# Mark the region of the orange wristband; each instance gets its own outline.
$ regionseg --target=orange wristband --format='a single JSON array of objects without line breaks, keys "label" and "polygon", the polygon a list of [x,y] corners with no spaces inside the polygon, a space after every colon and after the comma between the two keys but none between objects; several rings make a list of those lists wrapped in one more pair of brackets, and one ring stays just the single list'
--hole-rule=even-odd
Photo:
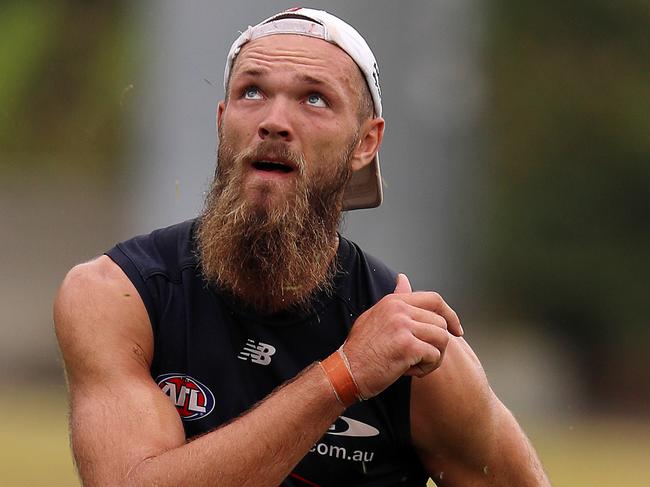
[{"label": "orange wristband", "polygon": [[339,349],[320,363],[319,363],[332,387],[337,399],[344,407],[348,407],[353,404],[362,399],[358,387],[349,367],[348,361],[342,349]]}]

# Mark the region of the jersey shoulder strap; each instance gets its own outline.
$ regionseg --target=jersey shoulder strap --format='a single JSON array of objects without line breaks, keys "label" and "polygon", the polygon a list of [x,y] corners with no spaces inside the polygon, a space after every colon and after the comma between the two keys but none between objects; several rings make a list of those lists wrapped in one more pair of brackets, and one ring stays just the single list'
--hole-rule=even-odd
[{"label": "jersey shoulder strap", "polygon": [[192,219],[178,224],[156,230],[148,234],[138,236],[117,244],[106,253],[124,272],[138,290],[148,312],[151,323],[154,328],[160,317],[159,308],[161,301],[164,302],[165,284],[179,284],[183,277],[183,271],[191,268],[196,270],[198,275],[198,266],[193,243],[196,220]]}]

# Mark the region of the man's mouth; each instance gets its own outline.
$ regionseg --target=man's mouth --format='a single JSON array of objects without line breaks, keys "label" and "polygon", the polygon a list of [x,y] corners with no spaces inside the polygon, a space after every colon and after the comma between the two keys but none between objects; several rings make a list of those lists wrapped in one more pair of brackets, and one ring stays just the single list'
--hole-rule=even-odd
[{"label": "man's mouth", "polygon": [[253,167],[258,170],[268,172],[291,173],[294,169],[292,165],[283,162],[275,161],[262,160],[260,161],[254,161],[252,164]]}]

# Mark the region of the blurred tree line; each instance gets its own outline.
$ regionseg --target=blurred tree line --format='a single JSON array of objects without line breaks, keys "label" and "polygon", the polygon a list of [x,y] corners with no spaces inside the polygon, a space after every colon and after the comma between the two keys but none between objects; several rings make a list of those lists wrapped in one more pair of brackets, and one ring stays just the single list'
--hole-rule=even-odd
[{"label": "blurred tree line", "polygon": [[80,0],[38,1],[3,0],[0,9],[0,168],[3,172],[38,171],[47,165],[56,165],[57,169],[100,170],[119,161],[118,154],[123,146],[123,133],[121,129],[122,109],[129,90],[126,53],[134,48],[124,1],[88,2]]},{"label": "blurred tree line", "polygon": [[497,304],[496,314],[530,321],[566,340],[582,359],[582,373],[596,406],[650,412],[650,181],[650,3],[646,0],[576,0],[572,1],[495,0],[489,3],[487,76],[489,93],[486,120],[489,155],[488,173],[491,190],[483,231],[486,236],[486,287]]}]

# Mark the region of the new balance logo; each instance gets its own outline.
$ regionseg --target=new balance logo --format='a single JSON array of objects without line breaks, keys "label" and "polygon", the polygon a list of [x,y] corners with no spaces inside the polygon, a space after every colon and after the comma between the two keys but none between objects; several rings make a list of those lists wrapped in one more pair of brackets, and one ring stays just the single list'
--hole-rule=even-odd
[{"label": "new balance logo", "polygon": [[250,339],[248,339],[243,349],[239,354],[237,358],[245,361],[249,360],[254,363],[262,365],[269,365],[271,362],[271,356],[275,354],[276,348],[271,345],[260,342],[257,343]]}]

